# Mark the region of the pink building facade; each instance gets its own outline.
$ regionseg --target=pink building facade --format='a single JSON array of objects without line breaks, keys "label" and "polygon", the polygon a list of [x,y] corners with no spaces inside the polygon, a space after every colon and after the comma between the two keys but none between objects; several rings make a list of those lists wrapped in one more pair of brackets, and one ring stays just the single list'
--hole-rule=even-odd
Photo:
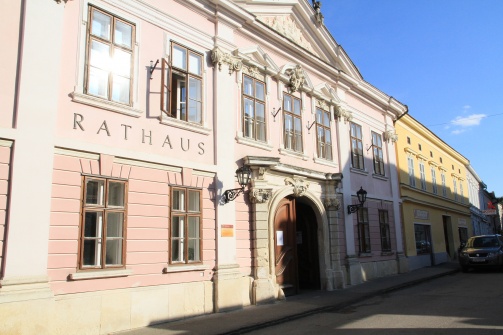
[{"label": "pink building facade", "polygon": [[[19,2],[3,1],[0,25],[13,33],[7,37],[0,78],[0,313],[5,321],[0,326],[0,333],[102,334],[272,301],[307,290],[336,290],[374,278],[407,271],[403,250],[393,121],[407,111],[407,107],[366,82],[323,24],[323,16],[306,1],[229,1],[81,0],[77,1],[27,0]],[[251,179],[234,201],[225,201],[226,190],[239,188],[234,172],[245,165],[252,170]],[[359,204],[356,195],[361,188],[367,192],[365,203],[351,213],[348,206]]]}]

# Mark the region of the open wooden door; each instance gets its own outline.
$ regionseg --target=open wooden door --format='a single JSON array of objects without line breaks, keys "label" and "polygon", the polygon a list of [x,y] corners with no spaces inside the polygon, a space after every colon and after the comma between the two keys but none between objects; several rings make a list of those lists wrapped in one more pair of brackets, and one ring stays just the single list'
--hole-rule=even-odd
[{"label": "open wooden door", "polygon": [[298,275],[297,266],[296,243],[295,208],[295,199],[289,199],[285,198],[280,203],[277,210],[274,223],[275,247],[275,270],[277,283],[282,288],[285,295],[289,295],[298,293]]}]

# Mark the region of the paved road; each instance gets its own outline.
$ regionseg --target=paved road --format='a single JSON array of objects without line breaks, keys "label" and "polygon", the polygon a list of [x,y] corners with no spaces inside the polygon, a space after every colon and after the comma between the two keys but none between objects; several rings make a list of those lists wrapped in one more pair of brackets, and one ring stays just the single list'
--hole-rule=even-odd
[{"label": "paved road", "polygon": [[453,335],[498,335],[503,334],[503,273],[498,271],[479,271],[448,276],[389,294],[379,296],[339,311],[322,313],[286,323],[248,333],[257,335],[276,334],[290,335],[303,334],[372,335],[432,334]]}]

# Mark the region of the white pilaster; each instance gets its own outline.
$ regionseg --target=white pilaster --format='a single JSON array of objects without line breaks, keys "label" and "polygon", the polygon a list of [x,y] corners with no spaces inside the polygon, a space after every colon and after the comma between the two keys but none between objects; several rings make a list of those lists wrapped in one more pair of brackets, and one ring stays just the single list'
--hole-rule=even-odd
[{"label": "white pilaster", "polygon": [[47,278],[48,243],[50,220],[51,190],[55,128],[58,110],[60,69],[62,50],[62,34],[64,6],[52,1],[26,0],[22,31],[22,40],[19,85],[18,107],[16,111],[15,139],[13,151],[10,208],[8,220],[8,230],[5,256],[6,260],[2,286],[19,285],[35,282],[40,284],[40,278]]}]

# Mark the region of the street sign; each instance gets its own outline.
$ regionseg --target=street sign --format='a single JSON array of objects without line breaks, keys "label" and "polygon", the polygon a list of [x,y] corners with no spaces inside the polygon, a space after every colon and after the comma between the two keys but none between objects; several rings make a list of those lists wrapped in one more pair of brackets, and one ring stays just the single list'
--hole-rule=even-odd
[{"label": "street sign", "polygon": [[484,213],[482,214],[489,215],[496,215],[496,209],[488,209],[481,211]]}]

